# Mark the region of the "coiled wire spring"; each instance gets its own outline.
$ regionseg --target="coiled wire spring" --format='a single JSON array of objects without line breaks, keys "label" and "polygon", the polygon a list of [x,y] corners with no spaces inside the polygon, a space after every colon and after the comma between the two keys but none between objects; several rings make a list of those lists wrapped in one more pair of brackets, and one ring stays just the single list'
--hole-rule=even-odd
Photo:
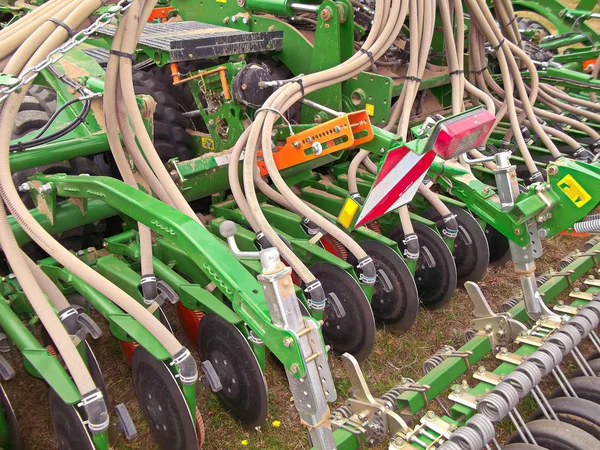
[{"label": "coiled wire spring", "polygon": [[[493,439],[494,431],[489,425],[497,422],[509,415],[524,442],[535,444],[535,440],[516,408],[520,399],[531,393],[545,416],[549,419],[559,420],[539,387],[542,376],[552,373],[566,393],[571,386],[559,367],[565,355],[571,353],[584,338],[594,333],[594,329],[600,322],[600,298],[595,298],[553,334],[532,354],[482,399],[477,406],[477,413],[466,424],[451,435],[448,441],[439,446],[439,450],[476,450],[481,448]],[[475,420],[477,425],[468,425]]]}]

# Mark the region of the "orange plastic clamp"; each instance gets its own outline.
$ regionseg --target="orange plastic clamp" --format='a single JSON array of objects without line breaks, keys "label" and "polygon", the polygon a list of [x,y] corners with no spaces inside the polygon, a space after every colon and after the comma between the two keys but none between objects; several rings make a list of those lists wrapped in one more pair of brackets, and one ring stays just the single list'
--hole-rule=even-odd
[{"label": "orange plastic clamp", "polygon": [[[336,152],[346,149],[359,146],[363,143],[370,141],[373,137],[373,133],[368,113],[364,110],[347,114],[288,137],[284,146],[278,147],[273,154],[277,168],[281,170]],[[262,158],[262,152],[258,151],[258,164],[261,176],[269,174]]]}]

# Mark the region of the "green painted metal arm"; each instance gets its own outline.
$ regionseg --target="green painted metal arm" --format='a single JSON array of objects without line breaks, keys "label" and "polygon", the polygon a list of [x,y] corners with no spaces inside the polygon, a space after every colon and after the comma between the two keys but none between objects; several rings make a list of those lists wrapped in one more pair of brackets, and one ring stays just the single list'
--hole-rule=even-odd
[{"label": "green painted metal arm", "polygon": [[0,325],[5,332],[16,345],[22,353],[24,360],[42,378],[50,385],[66,404],[77,404],[81,399],[80,393],[71,378],[62,366],[59,360],[48,352],[37,340],[25,326],[17,315],[12,310],[8,302],[4,297],[0,296]]},{"label": "green painted metal arm", "polygon": [[502,211],[495,189],[475,178],[469,171],[458,164],[449,162],[436,158],[429,171],[430,176],[436,179],[441,187],[467,204],[468,208],[507,237],[521,246],[530,242],[525,221],[532,219],[539,219],[543,215],[545,220],[540,224],[540,229],[549,238],[568,228],[591,212],[600,200],[600,192],[598,185],[600,178],[600,167],[561,157],[547,166],[548,182],[538,185],[546,189],[536,189],[536,185],[529,186],[528,190],[517,197],[514,207],[509,211]]},{"label": "green painted metal arm", "polygon": [[[231,299],[233,307],[236,312],[268,347],[274,349],[277,356],[288,368],[295,362],[302,369],[296,374],[299,378],[304,376],[306,367],[298,346],[297,337],[291,331],[280,329],[272,324],[265,299],[259,284],[217,240],[214,236],[193,219],[141,191],[113,178],[101,177],[54,175],[40,175],[33,178],[52,185],[52,191],[58,196],[89,199],[100,199],[135,220],[145,225],[158,234],[171,240],[187,253],[192,255],[198,271],[204,272],[227,297]],[[296,344],[286,348],[281,344],[287,336]]]},{"label": "green painted metal arm", "polygon": [[66,269],[56,265],[44,263],[39,266],[49,277],[55,281],[59,280],[71,286],[80,294],[108,321],[111,332],[117,339],[125,341],[133,341],[138,343],[152,354],[156,358],[163,361],[171,358],[170,355],[158,341],[138,322],[129,315],[124,312],[109,299],[90,286],[80,278],[76,276]]},{"label": "green painted metal arm", "polygon": [[[186,308],[194,310],[205,308],[207,312],[212,312],[217,314],[230,323],[235,324],[242,322],[242,319],[233,311],[208,291],[198,284],[192,284],[162,261],[158,257],[153,257],[153,267],[158,278],[164,281],[178,293],[181,302]],[[117,239],[107,238],[105,248],[112,253],[125,256],[137,262],[140,262],[140,248],[138,242],[131,242],[127,244],[117,242],[119,235]],[[129,232],[130,239],[134,238],[133,232]]]}]

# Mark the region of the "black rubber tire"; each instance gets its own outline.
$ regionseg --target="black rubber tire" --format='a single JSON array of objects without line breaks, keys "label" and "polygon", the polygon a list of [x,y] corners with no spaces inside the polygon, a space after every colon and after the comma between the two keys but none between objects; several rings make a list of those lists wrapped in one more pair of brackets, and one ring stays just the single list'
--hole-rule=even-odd
[{"label": "black rubber tire", "polygon": [[[594,359],[588,360],[588,363],[590,367],[597,376],[600,376],[600,358],[596,358]],[[583,376],[585,376],[581,370],[582,369],[577,369],[571,376],[570,378],[575,378]]]},{"label": "black rubber tire", "polygon": [[[537,444],[549,450],[588,450],[600,448],[600,441],[588,433],[574,426],[567,423],[544,419],[529,422],[527,425]],[[519,435],[516,431],[508,438],[508,443],[518,443],[522,442]]]},{"label": "black rubber tire", "polygon": [[162,161],[166,162],[173,157],[180,160],[192,159],[191,144],[191,138],[186,129],[188,122],[182,114],[180,106],[178,102],[164,83],[153,74],[136,70],[133,74],[133,80],[135,93],[151,96],[157,102],[153,120],[154,126],[154,139],[155,147]]},{"label": "black rubber tire", "polygon": [[514,443],[516,444],[511,444],[504,446],[502,446],[502,450],[549,450],[544,447],[537,446],[537,445],[522,443]]},{"label": "black rubber tire", "polygon": [[600,353],[599,351],[595,351],[587,357],[588,362],[589,361],[597,359],[600,359]]},{"label": "black rubber tire", "polygon": [[[457,285],[457,275],[455,262],[451,252],[441,237],[433,230],[424,223],[413,221],[414,230],[418,237],[421,250],[415,274],[415,279],[421,303],[427,309],[438,309],[443,307],[451,300]],[[405,246],[403,242],[404,236],[403,228],[399,225],[392,228],[388,234],[389,238],[396,241],[401,251],[404,252]],[[435,261],[435,267],[428,267],[426,261],[424,247]]]},{"label": "black rubber tire", "polygon": [[[600,403],[600,378],[589,376],[583,376],[572,378],[569,381],[578,397],[597,403]],[[565,395],[559,386],[551,395],[551,398],[561,397]]]},{"label": "black rubber tire", "polygon": [[[561,422],[569,423],[585,431],[595,437],[596,439],[600,439],[600,405],[585,399],[568,397],[558,397],[549,400],[549,403]],[[535,420],[544,418],[543,412],[538,408],[533,413],[529,420]]]},{"label": "black rubber tire", "polygon": [[545,33],[545,36],[549,36],[551,33],[544,25],[530,18],[523,17],[518,15],[519,12],[529,12],[527,11],[515,11],[517,18],[517,22],[519,29],[528,30],[539,30]]},{"label": "black rubber tire", "polygon": [[[467,211],[454,205],[447,205],[452,214],[455,214],[459,229],[454,245],[453,254],[457,271],[458,285],[461,286],[468,281],[478,282],[485,276],[489,262],[490,256],[490,252],[486,236],[483,230],[475,218]],[[424,217],[435,222],[440,232],[444,227],[443,220],[435,208],[430,208],[421,215]]]}]

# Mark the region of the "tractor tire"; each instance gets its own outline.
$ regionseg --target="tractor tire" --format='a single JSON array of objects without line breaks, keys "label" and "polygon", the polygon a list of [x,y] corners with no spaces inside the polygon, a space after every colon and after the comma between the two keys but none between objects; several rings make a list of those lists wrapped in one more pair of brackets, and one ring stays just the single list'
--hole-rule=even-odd
[{"label": "tractor tire", "polygon": [[149,73],[137,70],[133,74],[134,92],[139,95],[148,95],[156,101],[156,108],[153,122],[155,147],[162,161],[166,163],[169,159],[176,158],[180,160],[187,160],[192,158],[191,145],[191,138],[187,131],[187,119],[183,116],[178,102],[163,82],[158,78]]}]

